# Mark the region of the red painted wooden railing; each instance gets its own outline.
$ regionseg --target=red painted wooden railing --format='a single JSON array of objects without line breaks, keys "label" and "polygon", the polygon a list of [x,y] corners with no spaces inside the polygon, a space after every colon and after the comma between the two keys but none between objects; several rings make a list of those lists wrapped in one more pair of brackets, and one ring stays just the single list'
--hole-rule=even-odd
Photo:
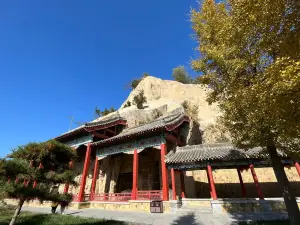
[{"label": "red painted wooden railing", "polygon": [[[122,202],[127,201],[132,199],[132,193],[130,192],[126,192],[122,193],[97,193],[89,195],[90,194],[85,194],[84,197],[84,201],[99,201],[118,202]],[[137,194],[137,200],[162,200],[162,191],[160,190],[148,190],[146,191],[138,191]],[[78,203],[79,199],[78,193],[77,195],[73,195],[73,201]]]},{"label": "red painted wooden railing", "polygon": [[[74,194],[73,197],[73,202],[79,202],[79,194]],[[90,194],[84,194],[83,201],[90,201]]]},{"label": "red painted wooden railing", "polygon": [[162,200],[162,191],[160,190],[148,190],[146,191],[138,191],[137,194],[137,200]]},{"label": "red painted wooden railing", "polygon": [[131,200],[131,196],[132,194],[131,192],[129,193],[96,193],[91,196],[90,200],[93,201],[106,201],[117,202],[121,202]]}]

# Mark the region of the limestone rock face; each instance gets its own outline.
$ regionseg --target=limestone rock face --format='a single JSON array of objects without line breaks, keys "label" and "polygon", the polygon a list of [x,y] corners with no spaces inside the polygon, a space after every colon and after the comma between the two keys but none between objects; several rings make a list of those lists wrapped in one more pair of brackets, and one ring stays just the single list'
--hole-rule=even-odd
[{"label": "limestone rock face", "polygon": [[[196,114],[193,118],[195,121],[190,123],[190,127],[186,134],[187,138],[187,144],[191,145],[203,142],[209,143],[210,142],[214,142],[220,138],[217,137],[221,132],[210,132],[202,136],[202,132],[216,123],[216,119],[220,114],[220,110],[216,104],[209,105],[206,100],[206,96],[209,91],[201,85],[193,84],[183,84],[176,81],[164,80],[150,76],[143,79],[135,89],[130,94],[119,109],[119,114],[127,119],[129,127],[135,126],[142,122],[150,121],[157,111],[162,114],[164,114],[182,106],[183,102],[188,102],[190,106],[194,107],[194,106],[198,107]],[[140,110],[133,105],[133,97],[137,95],[143,90],[144,94],[147,99],[147,102],[144,109]],[[125,104],[129,101],[131,102],[131,107],[125,107]]]},{"label": "limestone rock face", "polygon": [[[208,90],[201,85],[193,84],[183,84],[176,81],[164,80],[150,76],[148,76],[142,80],[139,84],[129,95],[117,112],[112,113],[104,117],[99,118],[93,121],[105,120],[110,117],[114,117],[118,112],[121,117],[126,119],[129,128],[148,123],[165,114],[179,108],[188,108],[184,104],[188,103],[188,107],[193,120],[187,129],[182,132],[184,132],[183,136],[186,137],[186,143],[189,145],[204,143],[213,143],[224,139],[224,136],[220,130],[215,127],[217,117],[220,116],[220,111],[217,104],[209,105],[206,101],[206,95],[208,94]],[[147,99],[147,103],[145,103],[143,109],[138,109],[133,103],[133,98],[143,90],[144,94]],[[128,107],[125,106],[128,101],[132,104]]]}]

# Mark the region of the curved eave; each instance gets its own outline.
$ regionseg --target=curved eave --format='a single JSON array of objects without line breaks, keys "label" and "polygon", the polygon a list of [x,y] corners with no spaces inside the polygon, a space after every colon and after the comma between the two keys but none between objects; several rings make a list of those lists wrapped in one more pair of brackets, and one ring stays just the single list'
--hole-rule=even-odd
[{"label": "curved eave", "polygon": [[96,123],[90,124],[85,126],[85,130],[87,130],[89,132],[98,130],[105,129],[118,125],[122,125],[126,126],[127,125],[127,121],[123,119],[119,119],[121,120],[114,121],[107,123],[102,124],[104,123],[102,123],[98,124],[100,123]]},{"label": "curved eave", "polygon": [[163,130],[163,127],[158,127],[152,129],[143,131],[136,133],[126,135],[126,134],[118,136],[117,136],[103,140],[96,142],[92,143],[91,146],[99,147],[103,147],[112,144],[117,144],[123,141],[131,140],[137,137],[144,136],[144,135],[148,135],[152,134],[157,133]]},{"label": "curved eave", "polygon": [[167,131],[171,131],[182,125],[185,122],[190,122],[189,117],[185,116],[184,117],[172,124],[165,125],[142,131],[135,133],[131,133],[127,135],[126,134],[126,133],[118,135],[114,137],[103,140],[96,142],[92,143],[92,146],[100,147],[105,146],[111,144],[116,144],[121,142],[125,140],[130,140],[136,137],[139,137],[145,135],[145,134],[148,135],[159,132]]},{"label": "curved eave", "polygon": [[83,132],[87,132],[84,127],[79,127],[79,128],[72,130],[69,132],[63,134],[54,138],[54,140],[57,140],[58,141],[65,138],[70,137],[71,137],[78,134]]}]

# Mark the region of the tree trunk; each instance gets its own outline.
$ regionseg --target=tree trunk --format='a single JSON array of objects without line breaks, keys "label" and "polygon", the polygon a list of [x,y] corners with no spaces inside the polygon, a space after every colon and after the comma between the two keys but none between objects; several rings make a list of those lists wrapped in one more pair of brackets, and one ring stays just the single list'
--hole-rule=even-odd
[{"label": "tree trunk", "polygon": [[300,223],[300,215],[298,206],[296,200],[295,196],[292,190],[284,169],[284,167],[279,156],[278,156],[276,147],[274,146],[268,146],[267,149],[269,153],[271,160],[274,172],[281,190],[287,210],[289,218],[290,224],[291,225],[299,225]]},{"label": "tree trunk", "polygon": [[9,225],[14,225],[16,220],[20,213],[20,211],[22,207],[25,200],[26,199],[20,199],[19,204],[18,204],[14,214]]}]

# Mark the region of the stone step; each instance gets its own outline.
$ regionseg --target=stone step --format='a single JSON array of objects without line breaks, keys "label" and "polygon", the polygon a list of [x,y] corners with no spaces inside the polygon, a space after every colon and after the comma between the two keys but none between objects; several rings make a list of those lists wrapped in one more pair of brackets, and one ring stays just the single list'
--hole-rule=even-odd
[{"label": "stone step", "polygon": [[195,213],[195,214],[199,213],[203,213],[208,214],[213,213],[212,209],[207,207],[182,207],[176,210],[178,211],[175,212],[180,213]]}]

